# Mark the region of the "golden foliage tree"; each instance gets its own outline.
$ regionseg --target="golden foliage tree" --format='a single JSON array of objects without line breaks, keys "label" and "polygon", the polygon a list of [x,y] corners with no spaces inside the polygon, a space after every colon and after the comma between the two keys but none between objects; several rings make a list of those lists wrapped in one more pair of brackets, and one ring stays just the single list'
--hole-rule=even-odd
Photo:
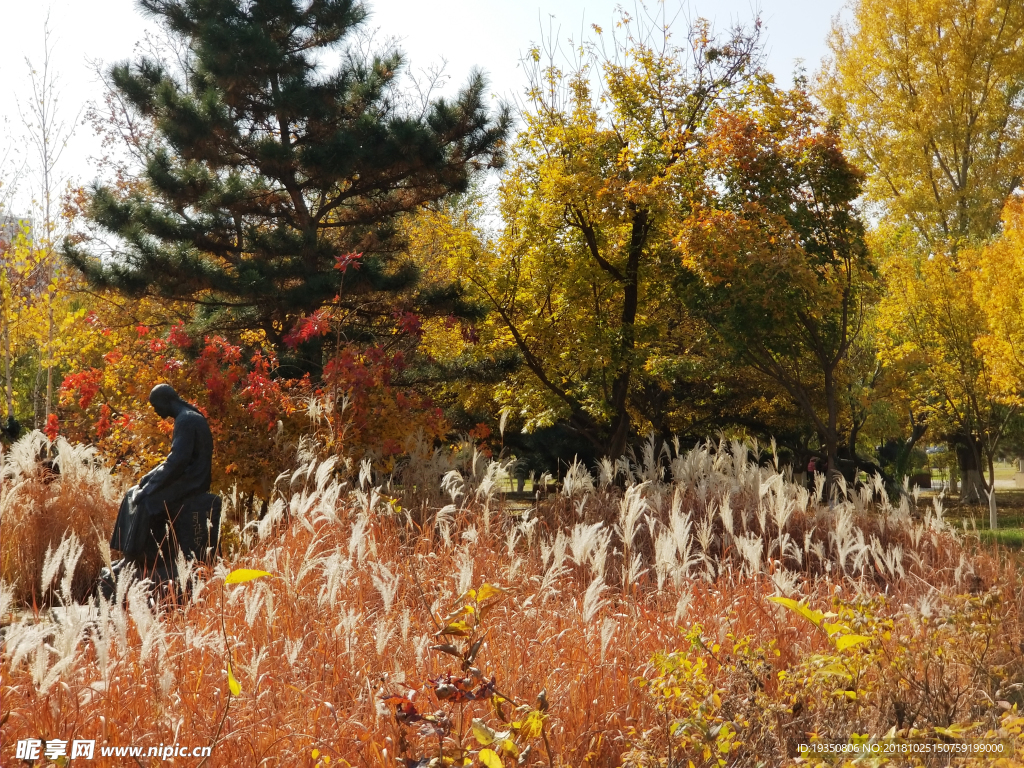
[{"label": "golden foliage tree", "polygon": [[1003,212],[1003,233],[984,247],[974,252],[972,261],[975,268],[974,297],[984,312],[988,322],[988,331],[978,341],[1008,402],[1018,407],[1024,406],[1024,201],[1017,197],[1012,197]]},{"label": "golden foliage tree", "polygon": [[664,27],[623,15],[613,53],[605,55],[599,47],[583,47],[564,70],[551,51],[533,50],[523,129],[511,153],[511,163],[500,188],[500,211],[505,226],[492,251],[475,259],[476,271],[468,271],[501,322],[504,341],[518,349],[528,371],[506,394],[510,404],[540,425],[564,419],[601,451],[615,457],[622,454],[639,421],[659,429],[670,409],[667,383],[696,359],[689,353],[707,337],[707,330],[694,321],[667,289],[679,271],[671,240],[679,220],[690,211],[689,193],[697,150],[709,130],[711,113],[749,80],[757,57],[759,25],[715,37],[707,22],[698,20],[683,43],[674,42]]},{"label": "golden foliage tree", "polygon": [[871,172],[866,192],[896,220],[911,223],[927,241],[954,244],[991,235],[998,227],[1000,211],[1007,196],[1019,185],[1024,164],[1024,92],[1024,4],[1014,0],[854,0],[851,23],[837,22],[829,40],[832,56],[819,83],[819,94],[829,110],[841,119],[848,143],[859,162]]},{"label": "golden foliage tree", "polygon": [[[888,342],[884,360],[904,367],[899,375],[908,383],[910,398],[937,430],[931,433],[958,444],[967,499],[987,485],[978,472],[1003,433],[1006,391],[982,346],[989,333],[984,313],[973,295],[978,274],[974,248],[999,232],[999,215],[1009,195],[1020,185],[1024,156],[1024,52],[1019,43],[1024,35],[1024,6],[1013,0],[910,0],[894,3],[877,0],[855,0],[850,23],[836,22],[829,43],[833,54],[818,82],[818,95],[841,124],[848,144],[869,173],[867,196],[882,209],[884,226],[879,238],[890,252],[886,311],[897,340]],[[910,336],[917,352],[905,354]]]},{"label": "golden foliage tree", "polygon": [[[994,488],[994,465],[1000,442],[1014,414],[1014,407],[1007,400],[1008,391],[990,360],[982,352],[981,340],[988,336],[988,317],[976,297],[975,284],[981,274],[974,263],[979,254],[962,252],[960,259],[942,251],[918,258],[907,258],[903,246],[895,245],[895,255],[886,259],[884,268],[888,289],[880,308],[880,324],[883,335],[881,354],[884,360],[912,373],[906,380],[919,409],[939,433],[957,445],[964,476],[963,497],[974,501]],[[990,526],[996,527],[995,495],[990,494]],[[987,480],[981,470],[988,469]]]},{"label": "golden foliage tree", "polygon": [[27,219],[22,227],[12,226],[14,237],[9,240],[0,239],[0,343],[3,362],[4,417],[26,419],[31,415],[37,423],[46,423],[51,429],[54,416],[44,400],[41,414],[37,397],[33,397],[32,381],[38,389],[39,379],[53,371],[67,368],[77,353],[79,340],[71,331],[84,313],[81,300],[74,293],[74,281],[71,275],[54,267],[55,255],[44,239],[33,240]]}]

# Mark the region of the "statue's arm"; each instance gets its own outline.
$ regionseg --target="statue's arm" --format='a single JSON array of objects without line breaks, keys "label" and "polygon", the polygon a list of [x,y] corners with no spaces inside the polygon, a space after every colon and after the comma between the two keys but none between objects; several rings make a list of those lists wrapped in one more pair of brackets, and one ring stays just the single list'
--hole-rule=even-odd
[{"label": "statue's arm", "polygon": [[191,424],[186,423],[176,426],[173,435],[170,453],[162,463],[140,480],[140,494],[151,495],[178,478],[189,463],[193,452],[195,437],[194,430]]}]

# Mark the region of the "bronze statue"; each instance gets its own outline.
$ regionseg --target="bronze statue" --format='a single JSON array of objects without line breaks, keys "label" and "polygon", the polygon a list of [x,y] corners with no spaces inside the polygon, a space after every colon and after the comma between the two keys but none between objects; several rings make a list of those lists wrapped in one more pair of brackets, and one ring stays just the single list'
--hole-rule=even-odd
[{"label": "bronze statue", "polygon": [[170,453],[164,462],[140,479],[135,496],[136,504],[148,510],[152,517],[166,510],[173,510],[188,498],[210,492],[213,447],[211,433],[205,417],[193,406],[181,400],[174,389],[169,384],[159,384],[150,392],[149,401],[159,418],[174,418],[174,428]]},{"label": "bronze statue", "polygon": [[150,392],[149,401],[159,417],[175,419],[170,453],[166,459],[131,488],[122,501],[110,543],[111,548],[120,551],[123,558],[101,573],[101,591],[108,596],[113,593],[114,577],[127,565],[133,565],[157,583],[174,580],[179,551],[188,559],[208,561],[216,550],[220,520],[220,497],[210,493],[213,445],[211,433],[206,419],[196,407],[182,400],[169,384],[159,384]]}]

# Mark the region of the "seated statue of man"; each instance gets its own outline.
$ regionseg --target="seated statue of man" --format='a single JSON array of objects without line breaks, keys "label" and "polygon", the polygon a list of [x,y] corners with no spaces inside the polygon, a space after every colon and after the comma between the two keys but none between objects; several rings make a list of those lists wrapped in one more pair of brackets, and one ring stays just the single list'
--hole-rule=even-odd
[{"label": "seated statue of man", "polygon": [[159,384],[150,392],[149,401],[160,418],[174,418],[174,424],[170,454],[161,464],[141,478],[138,484],[130,489],[122,502],[110,542],[111,548],[120,551],[123,558],[101,573],[101,591],[108,596],[113,593],[114,577],[127,565],[133,565],[157,583],[174,580],[179,552],[187,559],[208,560],[216,549],[220,522],[220,497],[210,493],[212,466],[213,440],[207,420],[196,407],[182,400],[169,384]]}]

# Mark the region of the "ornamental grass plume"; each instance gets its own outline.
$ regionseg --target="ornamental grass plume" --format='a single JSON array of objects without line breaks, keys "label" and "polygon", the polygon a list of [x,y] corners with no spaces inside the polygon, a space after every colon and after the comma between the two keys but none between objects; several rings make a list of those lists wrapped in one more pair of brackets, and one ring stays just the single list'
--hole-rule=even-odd
[{"label": "ornamental grass plume", "polygon": [[45,564],[60,570],[67,544],[61,557],[55,556],[63,540],[73,536],[82,548],[72,575],[65,570],[63,576],[71,579],[68,592],[72,599],[81,600],[87,595],[110,555],[106,543],[115,518],[123,483],[112,475],[95,448],[71,444],[61,437],[51,442],[41,431],[33,431],[22,437],[0,456],[0,577],[12,591],[14,605],[41,606],[52,604],[58,597],[53,588],[56,572],[44,574]]},{"label": "ornamental grass plume", "polygon": [[[698,765],[709,765],[693,728],[669,744],[665,723],[690,719],[706,733],[722,734],[732,711],[750,722],[732,724],[738,740],[713,744],[738,765],[760,749],[768,765],[788,765],[787,727],[844,738],[843,728],[888,728],[894,699],[919,709],[923,696],[900,687],[899,673],[916,685],[940,683],[967,705],[954,709],[958,718],[981,712],[989,728],[1002,727],[980,694],[1012,704],[1020,699],[1019,666],[1004,652],[1022,641],[1020,575],[1006,559],[978,549],[931,508],[913,516],[899,504],[857,511],[851,498],[822,503],[791,483],[782,468],[757,464],[743,444],[705,443],[686,451],[670,448],[667,474],[628,468],[626,489],[596,482],[580,521],[572,499],[559,494],[515,514],[502,514],[499,496],[476,490],[495,470],[482,466],[449,486],[438,502],[452,501],[443,537],[433,523],[421,527],[402,513],[382,487],[353,489],[319,464],[280,484],[264,518],[241,531],[247,545],[214,566],[197,566],[188,573],[189,602],[148,604],[143,585],[124,576],[112,601],[100,601],[83,632],[75,616],[57,623],[26,616],[3,630],[4,744],[24,738],[93,739],[100,745],[183,743],[213,747],[209,765],[305,764],[410,765],[457,747],[476,757],[485,747],[470,734],[497,741],[530,711],[540,730],[523,766],[665,765],[684,753]],[[822,631],[769,598],[858,616],[892,636],[859,646],[872,675],[862,711],[814,668],[815,658],[843,653]],[[453,605],[466,612],[468,590],[500,584],[503,599],[487,607],[486,630],[467,670],[442,647],[467,644],[441,623]],[[447,695],[475,675],[501,693],[503,723],[489,697],[459,724],[458,706]],[[964,651],[982,647],[991,640],[994,678],[974,677]],[[226,580],[238,568],[260,569],[275,575],[243,586]],[[920,709],[918,725],[939,716],[937,700]],[[0,607],[15,600],[7,578],[0,585]],[[650,695],[659,677],[676,699]],[[956,595],[981,590],[978,606]],[[446,627],[461,633],[465,612]],[[778,671],[803,675],[782,685]],[[755,693],[747,668],[764,684]],[[703,674],[688,678],[683,660]],[[675,653],[678,665],[654,663]],[[228,657],[237,694],[227,681]]]}]

